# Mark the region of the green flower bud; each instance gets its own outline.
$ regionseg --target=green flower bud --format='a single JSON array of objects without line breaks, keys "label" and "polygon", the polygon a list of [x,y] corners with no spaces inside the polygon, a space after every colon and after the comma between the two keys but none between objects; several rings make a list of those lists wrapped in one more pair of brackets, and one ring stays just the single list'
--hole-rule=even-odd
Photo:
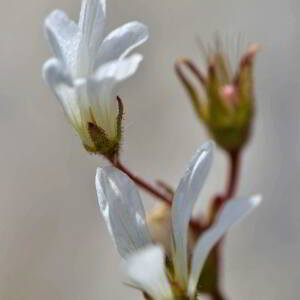
[{"label": "green flower bud", "polygon": [[[192,104],[197,115],[204,123],[212,136],[219,146],[228,152],[233,152],[238,151],[245,145],[249,138],[255,109],[255,100],[253,70],[254,61],[256,54],[260,47],[254,44],[249,46],[245,53],[241,58],[237,70],[233,73],[228,57],[217,43],[215,50],[209,50],[212,52],[207,53],[207,68],[206,75],[202,74],[190,60],[186,59],[182,59],[177,62],[175,66],[176,72],[183,85],[191,98]],[[191,82],[187,78],[182,69],[183,65],[188,68],[199,81],[203,89],[204,93],[200,93]]]}]

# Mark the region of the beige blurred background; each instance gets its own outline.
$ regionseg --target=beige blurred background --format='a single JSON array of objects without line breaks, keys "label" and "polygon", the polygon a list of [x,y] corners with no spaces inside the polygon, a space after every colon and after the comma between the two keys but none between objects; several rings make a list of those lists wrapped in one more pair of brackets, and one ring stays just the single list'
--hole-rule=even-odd
[{"label": "beige blurred background", "polygon": [[[136,76],[125,84],[119,93],[126,104],[126,137],[122,156],[131,169],[151,180],[161,178],[176,186],[187,162],[201,142],[207,139],[207,135],[196,119],[189,104],[188,99],[173,72],[173,64],[176,58],[184,55],[200,61],[200,53],[195,40],[196,35],[208,42],[217,30],[222,33],[244,33],[249,41],[258,42],[264,45],[264,50],[259,56],[257,66],[257,102],[258,110],[254,137],[245,154],[239,195],[260,192],[264,195],[264,204],[243,223],[232,230],[226,243],[226,255],[224,289],[230,300],[290,300],[299,298],[300,200],[300,144],[299,98],[300,88],[300,3],[296,0],[167,0],[161,1],[139,0],[108,0],[108,31],[128,21],[137,19],[149,25],[152,38],[138,50],[144,54],[145,60]],[[51,55],[43,36],[42,26],[44,17],[53,9],[60,8],[77,20],[81,0],[2,0],[0,15],[0,88],[1,182],[0,219],[0,300],[57,300],[142,299],[138,293],[121,284],[119,269],[120,259],[113,246],[97,207],[94,180],[96,167],[106,165],[103,160],[85,153],[78,138],[67,122],[57,101],[41,79],[41,65]],[[223,188],[226,163],[224,155],[218,151],[209,180],[202,195],[204,200]]]}]

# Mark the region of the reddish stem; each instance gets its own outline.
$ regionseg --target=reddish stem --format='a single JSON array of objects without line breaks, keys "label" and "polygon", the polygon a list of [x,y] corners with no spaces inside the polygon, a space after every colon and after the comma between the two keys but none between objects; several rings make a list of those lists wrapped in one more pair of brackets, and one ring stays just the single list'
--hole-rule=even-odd
[{"label": "reddish stem", "polygon": [[205,84],[207,80],[203,74],[201,72],[191,60],[189,60],[187,59],[182,62],[189,68],[199,81],[203,84]]},{"label": "reddish stem", "polygon": [[[170,193],[168,193],[169,195],[168,196],[162,193],[153,186],[142,179],[136,175],[135,175],[129,170],[118,160],[109,159],[112,164],[117,168],[123,172],[129,177],[139,186],[149,193],[156,197],[169,206],[172,206],[172,198]],[[197,220],[190,220],[190,225],[195,231],[200,232],[201,232],[208,228],[207,224],[203,224],[201,221]]]},{"label": "reddish stem", "polygon": [[162,193],[153,186],[145,181],[139,177],[135,175],[124,166],[120,161],[116,161],[114,164],[114,166],[125,173],[138,185],[146,191],[151,194],[158,198],[170,206],[172,205],[172,199],[171,199],[164,194]]},{"label": "reddish stem", "polygon": [[240,151],[235,151],[230,153],[229,154],[230,166],[230,170],[228,183],[225,195],[224,196],[224,202],[225,202],[234,196],[235,193],[237,188],[238,181],[240,169]]},{"label": "reddish stem", "polygon": [[[240,172],[240,157],[241,151],[235,151],[230,153],[229,154],[229,161],[230,165],[229,170],[229,177],[227,186],[224,195],[220,196],[216,196],[214,199],[214,206],[215,212],[214,219],[220,208],[229,200],[235,195],[237,188],[238,181]],[[223,247],[222,248],[224,239],[221,239],[214,249],[216,257],[217,271],[217,280],[219,280],[223,265],[222,253]],[[210,295],[212,300],[225,300],[225,298],[219,286],[216,292]]]},{"label": "reddish stem", "polygon": [[219,292],[217,292],[213,294],[212,293],[211,298],[213,300],[226,300],[226,298]]}]

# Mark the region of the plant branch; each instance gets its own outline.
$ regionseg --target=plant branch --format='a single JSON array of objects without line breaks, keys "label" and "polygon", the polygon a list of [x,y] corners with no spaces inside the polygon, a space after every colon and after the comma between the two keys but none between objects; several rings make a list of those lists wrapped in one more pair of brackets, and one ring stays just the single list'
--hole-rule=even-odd
[{"label": "plant branch", "polygon": [[[222,196],[218,195],[214,198],[213,203],[213,210],[214,210],[213,214],[212,223],[214,222],[217,215],[221,207],[228,201],[233,198],[236,192],[239,178],[240,170],[240,159],[241,151],[235,151],[229,153],[229,170],[228,181],[225,192]],[[216,281],[217,279],[219,284],[219,282],[223,264],[223,245],[224,239],[221,239],[214,249],[216,257],[217,271],[217,276]],[[218,286],[217,290],[210,294],[212,300],[224,300],[226,299],[221,290],[220,286]]]},{"label": "plant branch", "polygon": [[213,300],[226,300],[226,298],[219,292],[217,292],[213,294],[212,293],[211,298]]},{"label": "plant branch", "polygon": [[240,151],[236,151],[229,153],[229,159],[230,165],[229,178],[226,191],[224,197],[224,202],[228,201],[228,200],[234,196],[237,188],[240,170]]},{"label": "plant branch", "polygon": [[163,202],[170,206],[172,205],[172,198],[171,198],[164,194],[155,187],[136,175],[134,174],[129,170],[118,160],[116,162],[112,162],[114,166],[123,172],[128,175],[128,177],[132,179],[136,184],[146,191],[159,199]]},{"label": "plant branch", "polygon": [[[160,187],[168,188],[168,192],[167,193],[163,193],[155,187],[152,185],[148,183],[143,179],[134,174],[117,159],[109,159],[109,160],[113,165],[113,166],[117,168],[123,172],[130,178],[140,187],[150,194],[154,196],[170,207],[172,206],[172,200],[174,195],[170,188],[167,184],[163,183],[160,181],[157,182]],[[202,232],[207,229],[208,229],[208,225],[201,222],[201,220],[192,220],[194,219],[190,220],[190,225],[197,233]]]},{"label": "plant branch", "polygon": [[213,199],[212,204],[212,216],[210,222],[210,226],[214,223],[220,209],[227,201],[234,197],[235,194],[237,189],[240,171],[240,158],[241,154],[240,150],[235,152],[231,152],[228,154],[229,160],[229,167],[228,180],[225,191],[223,194],[216,195]]}]

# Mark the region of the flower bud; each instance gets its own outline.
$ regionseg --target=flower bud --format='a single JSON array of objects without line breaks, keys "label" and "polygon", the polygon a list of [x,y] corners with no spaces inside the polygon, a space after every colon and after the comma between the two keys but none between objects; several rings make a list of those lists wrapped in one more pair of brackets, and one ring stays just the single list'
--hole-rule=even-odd
[{"label": "flower bud", "polygon": [[[249,139],[254,112],[255,100],[253,69],[253,65],[256,54],[260,48],[257,44],[250,45],[240,60],[237,70],[233,73],[228,57],[217,42],[216,48],[207,53],[207,70],[205,76],[189,59],[182,59],[177,62],[175,67],[177,75],[183,84],[191,99],[194,109],[199,117],[204,123],[208,130],[219,146],[228,152],[235,152],[240,150]],[[203,93],[199,92],[186,76],[182,70],[182,66],[188,68],[198,80],[203,89]]]},{"label": "flower bud", "polygon": [[[153,209],[147,216],[147,222],[151,237],[154,242],[162,245],[163,246],[168,257],[171,257],[172,249],[172,224],[171,207],[161,203],[158,207]],[[194,230],[190,226],[188,237],[188,250],[190,254],[193,249],[197,239],[199,237],[199,233]]]}]

